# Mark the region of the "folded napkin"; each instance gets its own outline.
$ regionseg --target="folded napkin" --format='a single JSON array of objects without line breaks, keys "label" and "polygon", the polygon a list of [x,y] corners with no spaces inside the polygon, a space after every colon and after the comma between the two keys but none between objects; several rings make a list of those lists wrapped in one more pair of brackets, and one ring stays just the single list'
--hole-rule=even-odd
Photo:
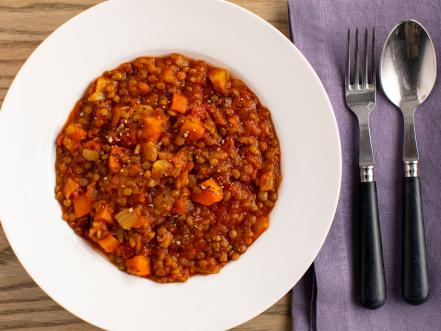
[{"label": "folded napkin", "polygon": [[[320,77],[330,97],[340,130],[343,162],[343,174],[340,200],[332,227],[326,241],[314,263],[315,273],[308,272],[294,289],[292,307],[294,330],[299,331],[311,329],[336,331],[345,330],[441,330],[441,83],[441,0],[289,0],[291,36],[294,42],[310,62]],[[402,192],[403,182],[402,153],[402,115],[387,101],[378,83],[376,108],[371,115],[371,130],[376,166],[376,177],[388,297],[385,306],[373,312],[358,305],[357,281],[355,264],[358,259],[357,244],[357,191],[359,179],[358,160],[358,128],[355,116],[345,107],[343,78],[347,29],[362,28],[362,36],[366,27],[376,29],[376,60],[378,64],[382,46],[390,30],[401,21],[410,18],[415,19],[423,24],[432,36],[438,55],[438,81],[431,95],[416,112],[416,126],[420,157],[420,169],[431,294],[424,305],[414,306],[405,303],[402,297]]]}]

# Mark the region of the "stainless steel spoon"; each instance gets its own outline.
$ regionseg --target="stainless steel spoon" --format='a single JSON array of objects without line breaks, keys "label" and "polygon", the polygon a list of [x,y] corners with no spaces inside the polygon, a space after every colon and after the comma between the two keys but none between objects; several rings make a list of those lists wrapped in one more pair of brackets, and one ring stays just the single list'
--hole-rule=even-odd
[{"label": "stainless steel spoon", "polygon": [[388,37],[383,48],[380,65],[380,73],[383,90],[392,103],[396,105],[402,112],[404,120],[404,134],[403,151],[404,173],[404,216],[403,259],[403,295],[406,301],[413,304],[420,304],[427,300],[429,292],[424,229],[421,199],[420,180],[418,166],[419,157],[415,132],[414,115],[416,109],[429,95],[435,83],[437,66],[435,50],[432,41],[425,28],[419,23],[413,20],[400,22],[392,31]]}]

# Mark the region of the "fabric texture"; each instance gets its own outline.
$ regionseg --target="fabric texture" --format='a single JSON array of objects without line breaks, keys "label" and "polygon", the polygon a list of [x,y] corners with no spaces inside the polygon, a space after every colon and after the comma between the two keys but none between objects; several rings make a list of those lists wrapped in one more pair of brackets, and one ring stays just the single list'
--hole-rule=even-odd
[{"label": "fabric texture", "polygon": [[358,128],[356,118],[344,104],[344,69],[347,29],[360,28],[363,33],[365,28],[376,28],[376,63],[378,68],[381,49],[390,30],[403,19],[416,19],[428,29],[436,48],[438,64],[441,64],[441,0],[289,0],[290,29],[293,41],[310,62],[323,82],[332,103],[341,135],[343,172],[340,200],[332,227],[326,241],[314,263],[316,291],[315,295],[311,278],[314,273],[308,272],[293,290],[292,309],[294,330],[299,331],[314,329],[314,324],[319,331],[370,330],[441,330],[441,114],[440,65],[438,67],[438,80],[431,95],[416,112],[416,129],[420,154],[420,169],[430,285],[430,297],[426,303],[418,306],[407,304],[402,297],[402,207],[403,185],[402,140],[403,131],[402,114],[384,97],[378,80],[377,102],[371,116],[371,133],[376,165],[375,169],[387,287],[387,302],[381,309],[371,311],[359,305],[357,265],[358,261],[358,247],[357,200],[359,176],[358,161]]}]

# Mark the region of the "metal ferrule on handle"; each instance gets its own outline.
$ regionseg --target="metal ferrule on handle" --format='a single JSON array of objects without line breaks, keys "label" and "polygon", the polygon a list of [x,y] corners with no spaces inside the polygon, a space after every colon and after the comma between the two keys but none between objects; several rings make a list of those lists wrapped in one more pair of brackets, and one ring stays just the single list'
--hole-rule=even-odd
[{"label": "metal ferrule on handle", "polygon": [[375,181],[374,174],[374,166],[361,166],[360,169],[360,179],[362,183],[367,182],[373,182]]},{"label": "metal ferrule on handle", "polygon": [[404,164],[404,177],[408,178],[415,177],[419,177],[419,174],[418,161],[405,161]]}]

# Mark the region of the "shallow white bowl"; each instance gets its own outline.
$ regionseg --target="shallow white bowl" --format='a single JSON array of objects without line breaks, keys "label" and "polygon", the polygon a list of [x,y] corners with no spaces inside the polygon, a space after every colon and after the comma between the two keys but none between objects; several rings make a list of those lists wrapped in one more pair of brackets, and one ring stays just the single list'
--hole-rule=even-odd
[{"label": "shallow white bowl", "polygon": [[[339,195],[341,172],[341,158],[339,136],[331,105],[320,81],[307,61],[291,42],[273,27],[255,15],[230,3],[216,0],[115,0],[103,3],[84,12],[63,25],[40,45],[20,70],[5,99],[0,116],[0,217],[7,236],[14,251],[27,271],[44,291],[70,312],[99,327],[114,330],[223,330],[242,323],[266,309],[284,295],[300,278],[312,262],[324,241],[331,224]],[[271,216],[271,226],[238,261],[228,264],[219,274],[194,277],[184,284],[162,285],[120,272],[72,231],[62,219],[60,209],[54,197],[54,140],[77,99],[81,96],[90,81],[106,70],[142,55],[162,54],[179,52],[227,67],[246,81],[271,111],[281,145],[283,178],[279,199]]]}]

